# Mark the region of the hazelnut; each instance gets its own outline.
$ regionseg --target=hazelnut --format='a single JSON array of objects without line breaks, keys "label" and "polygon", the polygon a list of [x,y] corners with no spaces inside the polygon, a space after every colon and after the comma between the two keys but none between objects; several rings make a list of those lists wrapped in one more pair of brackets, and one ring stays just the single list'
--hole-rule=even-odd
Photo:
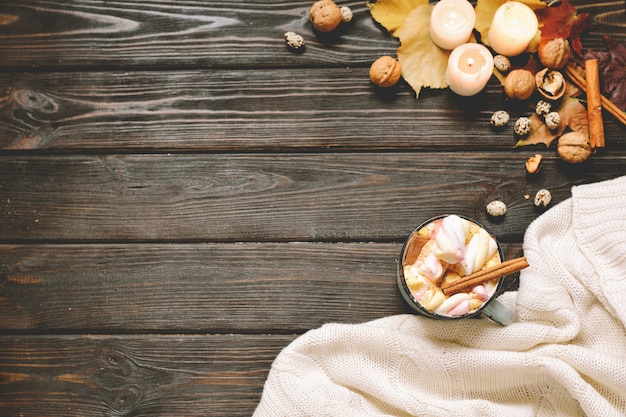
[{"label": "hazelnut", "polygon": [[375,84],[381,87],[390,87],[396,84],[399,80],[402,74],[401,64],[397,60],[390,56],[381,56],[371,65],[369,73],[371,81]]},{"label": "hazelnut", "polygon": [[532,124],[530,118],[526,117],[520,117],[516,122],[514,126],[514,130],[517,135],[522,136],[528,135],[531,131],[532,127]]},{"label": "hazelnut", "polygon": [[585,161],[591,154],[591,150],[588,135],[581,132],[570,132],[561,136],[558,141],[557,152],[560,157],[564,160],[571,163],[579,163]]},{"label": "hazelnut", "polygon": [[546,127],[550,130],[554,130],[558,128],[560,126],[561,120],[560,114],[557,112],[551,112],[546,115],[544,120],[545,122]]},{"label": "hazelnut", "polygon": [[529,157],[525,165],[526,171],[530,174],[535,174],[539,172],[541,167],[542,158],[542,154],[536,154],[533,156]]},{"label": "hazelnut", "polygon": [[563,96],[566,86],[564,76],[558,71],[546,68],[537,73],[535,77],[537,89],[542,96],[550,100],[557,100]]},{"label": "hazelnut", "polygon": [[539,116],[545,117],[551,110],[551,104],[548,102],[544,100],[539,100],[536,105],[536,114]]},{"label": "hazelnut", "polygon": [[548,206],[550,204],[552,197],[550,191],[546,189],[540,189],[536,194],[534,198],[534,204],[535,206],[544,208]]},{"label": "hazelnut", "polygon": [[549,41],[540,43],[538,47],[538,57],[541,63],[546,67],[552,69],[560,69],[566,66],[570,56],[571,47],[568,40],[563,38],[556,38]]},{"label": "hazelnut", "polygon": [[509,121],[510,119],[509,113],[503,110],[499,110],[495,112],[491,116],[490,120],[490,124],[495,127],[502,127],[506,125]]},{"label": "hazelnut", "polygon": [[507,73],[511,68],[511,63],[508,57],[507,57],[503,55],[496,55],[494,58],[494,65],[496,69],[503,73]]},{"label": "hazelnut", "polygon": [[292,31],[291,31],[284,33],[284,38],[289,48],[293,50],[299,50],[304,47],[305,43],[303,37]]},{"label": "hazelnut", "polygon": [[489,215],[495,217],[499,217],[505,215],[506,213],[507,208],[505,203],[501,201],[495,200],[491,202],[486,206],[486,210]]},{"label": "hazelnut", "polygon": [[315,29],[320,32],[330,32],[339,26],[343,19],[341,11],[334,1],[330,0],[319,0],[312,5],[309,14],[309,19]]},{"label": "hazelnut", "polygon": [[511,99],[525,100],[531,97],[536,88],[535,78],[532,73],[532,72],[526,69],[514,69],[507,76],[504,83],[504,90],[506,95]]},{"label": "hazelnut", "polygon": [[346,6],[341,6],[340,9],[342,16],[342,18],[343,22],[348,23],[353,20],[353,13],[350,7]]}]

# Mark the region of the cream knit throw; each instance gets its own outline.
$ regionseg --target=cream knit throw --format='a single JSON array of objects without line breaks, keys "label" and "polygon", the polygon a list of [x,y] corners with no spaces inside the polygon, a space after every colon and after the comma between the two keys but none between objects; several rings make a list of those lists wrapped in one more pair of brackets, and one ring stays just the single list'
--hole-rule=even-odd
[{"label": "cream knit throw", "polygon": [[496,416],[500,417],[531,416],[626,416],[626,177],[572,188],[572,198],[551,208],[531,224],[525,235],[524,248],[530,267],[521,272],[519,291],[504,294],[498,299],[514,311],[514,322],[505,328],[486,320],[439,321],[412,315],[397,315],[362,324],[328,324],[304,334],[283,350],[274,362],[254,417],[433,416]]}]

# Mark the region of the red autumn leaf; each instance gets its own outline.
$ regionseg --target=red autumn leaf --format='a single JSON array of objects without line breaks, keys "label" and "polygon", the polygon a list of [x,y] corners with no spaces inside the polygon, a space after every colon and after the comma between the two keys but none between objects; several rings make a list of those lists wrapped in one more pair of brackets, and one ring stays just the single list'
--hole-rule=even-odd
[{"label": "red autumn leaf", "polygon": [[568,0],[562,0],[561,5],[554,7],[548,7],[536,11],[537,15],[543,24],[541,28],[541,39],[543,43],[556,38],[564,38],[569,40],[573,50],[580,56],[582,53],[582,44],[580,37],[583,32],[591,27],[591,21],[588,13],[578,14],[576,8],[571,5]]},{"label": "red autumn leaf", "polygon": [[626,111],[626,46],[615,41],[609,36],[605,34],[604,39],[607,46],[607,52],[589,50],[583,55],[583,59],[597,59],[600,73],[601,89],[603,94],[612,102],[621,109]]}]

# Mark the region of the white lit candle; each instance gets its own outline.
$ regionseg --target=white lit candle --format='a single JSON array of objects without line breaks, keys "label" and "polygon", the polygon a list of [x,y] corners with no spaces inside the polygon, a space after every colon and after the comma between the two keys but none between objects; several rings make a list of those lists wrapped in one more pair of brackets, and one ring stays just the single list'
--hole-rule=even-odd
[{"label": "white lit candle", "polygon": [[514,1],[509,1],[500,6],[496,11],[492,20],[488,35],[488,41],[490,46],[499,54],[511,57],[519,55],[526,50],[529,44],[538,32],[538,20],[533,10],[525,4]]},{"label": "white lit candle", "polygon": [[468,43],[459,46],[452,51],[449,57],[448,64],[446,71],[446,80],[452,91],[461,96],[470,96],[475,95],[483,90],[493,73],[493,57],[490,51],[482,45],[474,43]]},{"label": "white lit candle", "polygon": [[436,45],[443,49],[451,50],[458,46],[467,42],[472,32],[476,20],[476,16],[474,8],[467,0],[440,0],[434,7],[431,14],[429,31],[431,38]]}]

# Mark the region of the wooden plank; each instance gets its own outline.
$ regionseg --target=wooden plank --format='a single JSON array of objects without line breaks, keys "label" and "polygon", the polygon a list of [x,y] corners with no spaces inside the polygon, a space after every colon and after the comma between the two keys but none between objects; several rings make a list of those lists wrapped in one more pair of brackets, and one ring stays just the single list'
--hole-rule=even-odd
[{"label": "wooden plank", "polygon": [[[253,244],[121,245],[0,245],[0,302],[0,328],[6,332],[26,330],[88,332],[161,332],[212,333],[244,332],[248,333],[299,332],[330,322],[360,322],[407,312],[396,285],[396,262],[403,244],[353,243],[294,243],[280,244]],[[505,256],[511,258],[521,255],[521,244],[504,244]],[[515,275],[508,279],[507,289],[515,289]]]},{"label": "wooden plank", "polygon": [[[332,41],[332,45],[319,41],[312,31],[308,18],[308,11],[314,1],[269,2],[265,1],[218,1],[202,2],[187,0],[172,2],[155,2],[140,0],[128,0],[121,2],[95,1],[34,0],[29,2],[17,1],[4,1],[2,8],[6,30],[0,38],[3,48],[3,66],[48,67],[71,68],[85,66],[128,67],[200,66],[207,67],[330,66],[363,65],[379,55],[396,49],[399,42],[374,23],[364,2],[348,2],[355,14],[354,22],[346,29],[343,37]],[[307,48],[305,54],[294,54],[287,49],[283,34],[291,30],[306,36]]]},{"label": "wooden plank", "polygon": [[[48,150],[70,152],[100,151],[139,152],[148,150],[175,151],[330,150],[412,150],[487,151],[500,150],[512,152],[517,139],[513,131],[513,121],[507,129],[494,130],[488,121],[495,110],[507,109],[513,120],[534,112],[528,105],[505,100],[502,88],[494,77],[484,94],[463,99],[446,90],[423,91],[418,101],[408,85],[384,92],[373,89],[366,68],[314,69],[292,69],[256,70],[52,73],[7,73],[0,79],[0,106],[3,116],[0,120],[0,150]],[[623,127],[607,115],[605,129],[609,150],[626,149]]]},{"label": "wooden plank", "polygon": [[[261,0],[243,2],[226,0],[206,2],[179,0],[173,3],[128,0],[121,2],[95,1],[31,0],[27,1],[3,1],[0,40],[2,47],[2,65],[6,67],[19,67],[30,70],[37,67],[68,68],[103,66],[110,67],[231,67],[235,66],[252,68],[289,66],[309,67],[313,66],[366,67],[379,55],[395,53],[399,42],[373,21],[364,1],[343,2],[353,8],[355,16],[341,38],[321,42],[314,34],[308,20],[308,10],[314,1],[269,2]],[[282,35],[289,30],[297,31],[305,37],[307,48],[305,54],[295,54],[288,52]],[[584,8],[584,12],[595,14],[619,9],[624,3],[614,1]],[[601,20],[595,20],[597,30],[624,37],[624,28],[604,25]],[[597,35],[585,40],[585,47],[596,49],[605,47]],[[585,2],[573,0],[574,5]]]},{"label": "wooden plank", "polygon": [[[580,166],[570,166],[555,156],[546,157],[541,174],[535,178],[526,176],[524,163],[531,150],[515,153],[462,154],[442,153],[367,153],[216,155],[148,155],[64,156],[10,155],[0,156],[0,206],[0,242],[51,241],[156,241],[179,242],[210,241],[402,241],[419,220],[444,213],[464,214],[490,226],[502,240],[520,242],[528,224],[539,215],[530,198],[541,188],[551,190],[554,204],[569,198],[572,185],[617,177],[626,174],[626,155],[601,154]],[[490,220],[485,211],[486,203],[499,198],[510,207],[503,221]]]},{"label": "wooden plank", "polygon": [[4,417],[87,416],[204,416],[225,417],[250,416],[260,399],[263,385],[272,362],[281,349],[295,338],[291,335],[245,335],[157,336],[0,336],[0,408]]}]

